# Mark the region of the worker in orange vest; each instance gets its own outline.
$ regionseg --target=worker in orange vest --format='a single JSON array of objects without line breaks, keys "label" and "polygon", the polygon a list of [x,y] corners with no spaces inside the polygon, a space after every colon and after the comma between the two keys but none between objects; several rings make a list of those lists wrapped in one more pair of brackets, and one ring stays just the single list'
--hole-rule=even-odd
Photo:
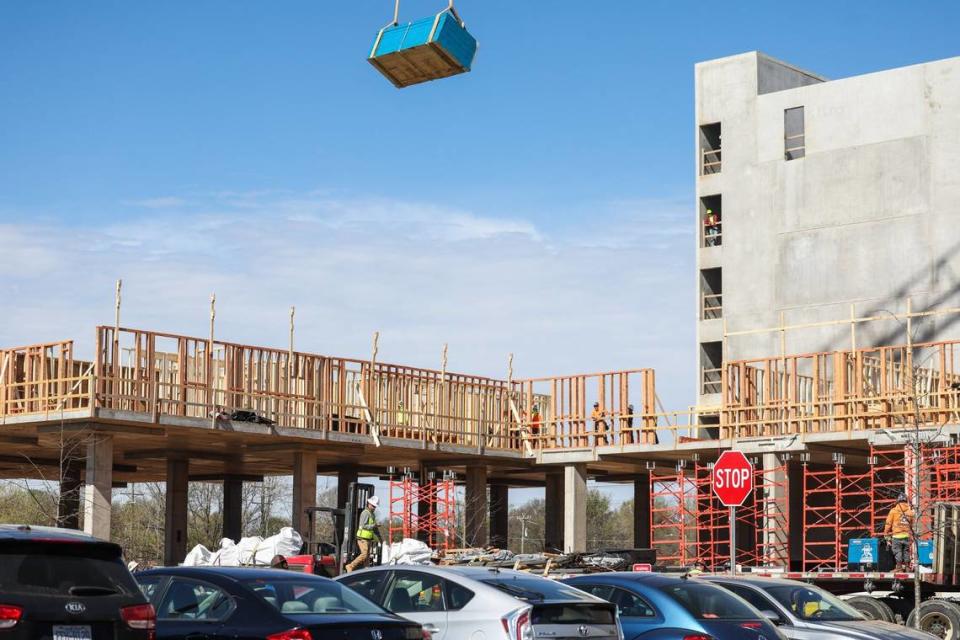
[{"label": "worker in orange vest", "polygon": [[913,535],[913,528],[915,513],[908,503],[906,494],[901,492],[897,498],[897,502],[887,515],[883,534],[890,545],[895,558],[897,571],[909,571],[911,556],[910,548]]},{"label": "worker in orange vest", "polygon": [[593,422],[596,435],[596,446],[609,444],[607,435],[609,428],[606,418],[607,414],[600,407],[599,401],[593,404],[593,410],[591,414],[591,418]]}]

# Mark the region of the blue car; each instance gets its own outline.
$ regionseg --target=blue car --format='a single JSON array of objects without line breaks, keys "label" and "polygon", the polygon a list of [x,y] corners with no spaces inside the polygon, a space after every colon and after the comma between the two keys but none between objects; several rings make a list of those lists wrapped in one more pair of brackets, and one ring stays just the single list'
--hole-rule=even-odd
[{"label": "blue car", "polygon": [[563,582],[618,605],[625,640],[782,640],[785,639],[772,623],[745,601],[724,589],[701,580],[674,575],[636,572],[632,573],[599,573],[566,578]]}]

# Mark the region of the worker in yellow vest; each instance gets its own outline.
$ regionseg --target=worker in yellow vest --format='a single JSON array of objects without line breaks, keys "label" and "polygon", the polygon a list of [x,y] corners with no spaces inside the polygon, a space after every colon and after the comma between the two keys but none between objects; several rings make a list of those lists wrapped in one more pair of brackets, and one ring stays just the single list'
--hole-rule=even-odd
[{"label": "worker in yellow vest", "polygon": [[897,498],[897,502],[890,511],[887,517],[883,534],[890,544],[892,552],[895,558],[897,571],[905,571],[909,570],[911,555],[910,550],[915,513],[910,507],[905,493],[900,493]]},{"label": "worker in yellow vest", "polygon": [[351,572],[361,566],[365,568],[369,566],[371,553],[376,545],[380,545],[379,527],[377,523],[375,514],[380,499],[376,496],[371,496],[367,501],[367,505],[360,515],[356,535],[359,554],[346,568],[346,572]]}]

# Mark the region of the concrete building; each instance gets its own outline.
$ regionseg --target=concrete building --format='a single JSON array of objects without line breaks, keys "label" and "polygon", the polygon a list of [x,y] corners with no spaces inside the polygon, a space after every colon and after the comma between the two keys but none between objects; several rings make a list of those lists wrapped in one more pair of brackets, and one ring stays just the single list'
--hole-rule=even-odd
[{"label": "concrete building", "polygon": [[[881,321],[809,327],[813,323],[904,313],[908,303],[915,310],[960,306],[960,170],[960,57],[838,80],[830,80],[753,51],[696,65],[697,185],[698,404],[702,407],[721,405],[721,362],[790,354],[904,342],[903,322]],[[959,332],[949,321],[932,318],[914,327],[916,339],[948,340]],[[795,330],[755,332],[782,326],[801,327]]]}]

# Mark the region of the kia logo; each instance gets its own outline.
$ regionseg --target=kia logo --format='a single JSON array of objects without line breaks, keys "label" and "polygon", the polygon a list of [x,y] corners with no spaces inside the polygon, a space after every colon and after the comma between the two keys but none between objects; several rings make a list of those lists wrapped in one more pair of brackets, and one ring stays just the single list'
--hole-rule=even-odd
[{"label": "kia logo", "polygon": [[383,635],[382,631],[374,629],[375,630],[371,630],[371,634],[372,640],[382,640],[383,636]]},{"label": "kia logo", "polygon": [[70,614],[74,615],[78,615],[84,613],[86,609],[86,607],[82,602],[73,601],[69,602],[65,605],[65,610]]},{"label": "kia logo", "polygon": [[578,628],[578,632],[580,636],[584,637],[588,636],[589,632],[588,626],[582,625]]}]

